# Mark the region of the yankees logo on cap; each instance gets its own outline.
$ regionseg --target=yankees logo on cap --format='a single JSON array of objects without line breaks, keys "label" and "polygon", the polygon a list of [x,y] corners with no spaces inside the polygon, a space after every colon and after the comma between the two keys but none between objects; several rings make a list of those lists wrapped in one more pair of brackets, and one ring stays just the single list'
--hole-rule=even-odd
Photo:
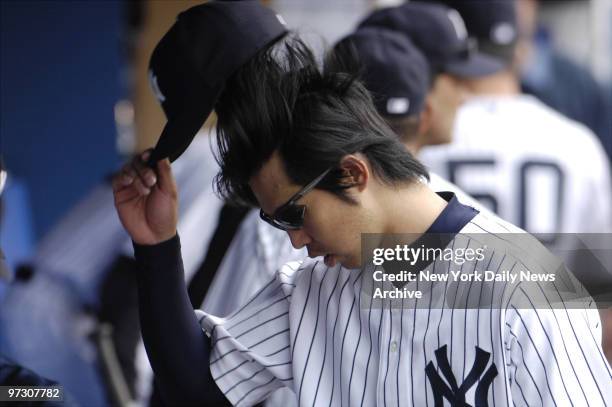
[{"label": "yankees logo on cap", "polygon": [[150,61],[149,77],[154,94],[160,102],[168,120],[149,161],[149,166],[161,159],[168,157],[173,161],[180,156],[189,145],[214,108],[228,78],[259,51],[266,48],[287,32],[284,21],[280,16],[261,4],[258,0],[212,1],[191,8],[179,15],[177,20],[156,46]]}]

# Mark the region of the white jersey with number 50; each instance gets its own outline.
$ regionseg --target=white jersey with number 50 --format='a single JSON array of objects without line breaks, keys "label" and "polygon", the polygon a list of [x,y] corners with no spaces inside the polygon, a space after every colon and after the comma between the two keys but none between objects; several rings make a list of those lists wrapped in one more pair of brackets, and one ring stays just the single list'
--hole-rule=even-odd
[{"label": "white jersey with number 50", "polygon": [[432,170],[441,175],[505,219],[532,233],[602,233],[612,231],[612,198],[609,162],[599,141],[588,129],[549,108],[533,97],[521,95],[501,97],[474,97],[459,110],[452,144],[424,148],[419,158]]}]

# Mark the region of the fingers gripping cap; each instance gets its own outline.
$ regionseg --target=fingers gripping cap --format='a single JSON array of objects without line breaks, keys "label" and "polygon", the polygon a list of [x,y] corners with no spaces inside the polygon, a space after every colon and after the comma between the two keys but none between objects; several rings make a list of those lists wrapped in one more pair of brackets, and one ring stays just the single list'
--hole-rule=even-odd
[{"label": "fingers gripping cap", "polygon": [[287,32],[282,18],[256,0],[237,1],[213,1],[193,7],[180,14],[174,24],[160,41],[153,52],[149,67],[149,79],[154,93],[161,104],[168,121],[151,155],[149,164],[168,157],[173,161],[184,152],[214,108],[228,78],[259,51],[265,48]]}]

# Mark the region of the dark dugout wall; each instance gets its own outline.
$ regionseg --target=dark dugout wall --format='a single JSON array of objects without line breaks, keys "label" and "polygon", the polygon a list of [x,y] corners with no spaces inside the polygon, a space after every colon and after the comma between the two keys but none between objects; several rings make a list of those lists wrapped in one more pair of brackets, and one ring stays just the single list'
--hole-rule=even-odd
[{"label": "dark dugout wall", "polygon": [[124,3],[119,1],[1,1],[0,48],[0,90],[1,94],[0,137],[0,151],[11,174],[25,184],[29,191],[35,237],[39,239],[79,198],[121,163],[115,148],[115,128],[112,108],[124,91],[119,77],[121,65],[120,40]]}]

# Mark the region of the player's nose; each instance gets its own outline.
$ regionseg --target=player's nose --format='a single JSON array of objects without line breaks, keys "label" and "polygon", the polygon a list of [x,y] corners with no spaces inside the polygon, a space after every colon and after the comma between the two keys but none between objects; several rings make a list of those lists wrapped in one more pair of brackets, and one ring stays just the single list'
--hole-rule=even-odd
[{"label": "player's nose", "polygon": [[292,245],[295,249],[300,249],[305,246],[311,242],[311,240],[307,233],[304,232],[302,228],[297,230],[288,230],[287,232],[291,241]]}]

